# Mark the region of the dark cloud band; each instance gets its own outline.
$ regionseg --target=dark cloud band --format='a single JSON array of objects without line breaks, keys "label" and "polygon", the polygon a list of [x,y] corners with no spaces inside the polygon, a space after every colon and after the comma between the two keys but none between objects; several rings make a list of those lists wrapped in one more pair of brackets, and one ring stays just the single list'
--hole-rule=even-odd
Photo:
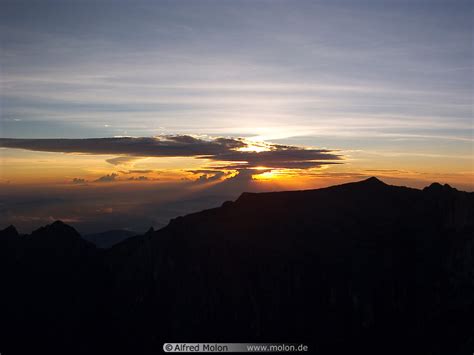
[{"label": "dark cloud band", "polygon": [[205,140],[186,135],[178,136],[144,137],[136,138],[129,137],[107,138],[67,139],[16,139],[0,138],[0,147],[23,149],[37,151],[75,153],[104,154],[120,154],[133,156],[154,157],[168,157],[212,155],[220,154],[229,150],[247,146],[241,139],[223,138],[217,138],[213,140]]},{"label": "dark cloud band", "polygon": [[257,167],[296,169],[307,169],[316,168],[322,165],[340,163],[342,157],[334,151],[325,149],[308,149],[292,146],[276,144],[265,144],[268,150],[259,152],[239,149],[249,147],[250,143],[240,138],[227,138],[221,137],[208,140],[187,135],[166,136],[133,138],[129,137],[81,139],[12,139],[4,138],[0,139],[0,147],[22,149],[37,151],[74,153],[120,155],[120,157],[106,160],[115,165],[132,160],[136,157],[194,157],[223,163],[219,169],[241,169]]}]

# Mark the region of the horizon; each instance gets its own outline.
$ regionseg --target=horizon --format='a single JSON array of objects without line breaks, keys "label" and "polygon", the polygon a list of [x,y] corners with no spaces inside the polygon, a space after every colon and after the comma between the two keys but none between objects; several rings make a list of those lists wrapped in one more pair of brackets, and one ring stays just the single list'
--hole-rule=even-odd
[{"label": "horizon", "polygon": [[140,1],[7,1],[2,2],[0,17],[0,85],[0,222],[29,230],[60,218],[86,232],[119,229],[134,230],[140,226],[161,226],[175,216],[216,206],[245,192],[286,191],[319,188],[359,180],[375,175],[387,183],[422,188],[436,181],[464,191],[474,191],[474,157],[472,107],[472,3],[468,1],[336,1],[329,3],[309,1]]},{"label": "horizon", "polygon": [[[0,231],[12,227],[21,235],[25,235],[33,232],[43,227],[59,222],[71,226],[82,236],[104,233],[112,231],[127,231],[135,233],[138,235],[146,234],[152,227],[155,232],[167,226],[171,221],[173,219],[182,215],[175,216],[165,223],[157,226],[145,226],[140,230],[123,229],[101,230],[90,230],[86,233],[81,232],[80,227],[75,226],[77,221],[72,221],[66,222],[60,219],[54,220],[49,220],[46,224],[38,226],[32,229],[26,230],[28,231],[21,230],[13,224],[11,224],[4,226],[0,226]],[[419,191],[423,191],[428,188],[438,185],[445,188],[449,188],[460,191],[448,184],[441,184],[438,182],[433,182],[425,187],[419,188],[409,187],[401,185],[392,185],[387,183],[375,176],[371,176],[362,180],[352,181],[346,182],[342,184],[327,186],[314,189],[292,190],[261,191],[255,192],[251,192],[245,191],[241,192],[239,196],[232,200],[233,203],[245,194],[255,194],[295,192],[300,192],[311,191],[334,187],[342,186],[350,184],[360,184],[369,182],[374,183],[380,183],[386,186],[406,188],[414,189]],[[221,203],[201,210],[192,210],[187,214],[192,213],[202,212],[208,209],[222,207],[223,203],[229,201],[222,201]]]}]

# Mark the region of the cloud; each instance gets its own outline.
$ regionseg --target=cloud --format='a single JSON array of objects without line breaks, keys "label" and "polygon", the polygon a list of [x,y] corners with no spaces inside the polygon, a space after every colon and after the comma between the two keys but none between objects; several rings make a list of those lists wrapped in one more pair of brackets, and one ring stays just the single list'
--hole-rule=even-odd
[{"label": "cloud", "polygon": [[136,177],[131,177],[127,180],[132,181],[148,181],[149,179],[148,177],[144,176],[140,176]]},{"label": "cloud", "polygon": [[133,169],[135,170],[131,170],[125,171],[121,170],[120,173],[125,174],[149,174],[155,172],[154,170],[142,169]]},{"label": "cloud", "polygon": [[114,165],[120,165],[125,164],[138,159],[137,157],[125,156],[120,156],[122,157],[110,158],[112,159],[107,159],[106,162],[111,164]]},{"label": "cloud", "polygon": [[112,182],[116,181],[116,176],[117,178],[118,174],[113,173],[101,177],[93,181],[96,182],[102,182],[100,183]]},{"label": "cloud", "polygon": [[382,173],[405,173],[408,172],[404,170],[392,169],[367,169],[363,171],[369,172]]},{"label": "cloud", "polygon": [[87,182],[87,180],[82,178],[74,178],[72,181],[73,184],[86,184]]},{"label": "cloud", "polygon": [[0,147],[52,152],[102,154],[121,154],[133,157],[174,157],[197,156],[213,156],[233,149],[245,147],[247,144],[240,139],[228,138],[216,138],[212,140],[206,140],[186,135],[167,135],[155,137],[142,137],[138,138],[128,137],[106,138],[72,139],[12,139],[4,138],[0,139]]},{"label": "cloud", "polygon": [[195,169],[193,170],[187,170],[187,172],[195,174],[214,174],[222,172],[220,171],[222,170],[210,169]]},{"label": "cloud", "polygon": [[187,171],[190,172],[194,174],[202,174],[194,181],[197,183],[205,183],[210,182],[217,181],[221,180],[224,176],[231,174],[229,172],[225,172],[218,170],[198,169],[200,170],[191,170]]},{"label": "cloud", "polygon": [[[0,147],[55,152],[97,154],[119,154],[123,156],[106,160],[110,163],[116,165],[125,163],[138,157],[191,157],[212,160],[219,164],[214,166],[213,169],[233,169],[237,170],[260,167],[287,169],[308,169],[317,168],[327,164],[340,164],[342,157],[336,151],[324,149],[305,148],[279,144],[263,143],[259,145],[241,138],[231,138],[221,137],[209,139],[205,139],[187,135],[163,135],[165,136],[136,138],[128,137],[80,139],[0,139]],[[257,145],[258,149],[253,150]]]}]

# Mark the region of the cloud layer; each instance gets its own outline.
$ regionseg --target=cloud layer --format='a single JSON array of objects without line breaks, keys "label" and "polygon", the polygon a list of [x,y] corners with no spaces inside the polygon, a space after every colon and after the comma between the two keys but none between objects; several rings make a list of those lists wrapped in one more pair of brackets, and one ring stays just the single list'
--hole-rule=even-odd
[{"label": "cloud layer", "polygon": [[263,149],[260,143],[254,151],[254,143],[241,138],[234,138],[220,137],[209,139],[198,138],[190,135],[165,135],[167,136],[134,138],[130,137],[106,138],[76,139],[0,139],[0,147],[39,151],[71,153],[121,155],[116,158],[108,159],[107,162],[115,165],[132,160],[138,157],[194,157],[200,159],[208,159],[216,163],[213,169],[238,170],[260,167],[264,167],[276,169],[307,169],[316,168],[326,164],[335,164],[340,163],[342,157],[333,150],[308,148],[286,145],[265,143]]}]

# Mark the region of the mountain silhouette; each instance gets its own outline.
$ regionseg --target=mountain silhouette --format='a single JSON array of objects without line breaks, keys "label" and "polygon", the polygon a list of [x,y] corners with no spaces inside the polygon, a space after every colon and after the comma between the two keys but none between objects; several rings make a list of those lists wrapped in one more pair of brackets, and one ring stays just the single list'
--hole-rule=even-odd
[{"label": "mountain silhouette", "polygon": [[106,249],[111,247],[116,244],[124,240],[134,236],[138,234],[138,233],[132,231],[126,230],[112,230],[103,232],[84,235],[82,238],[92,243],[97,247]]},{"label": "mountain silhouette", "polygon": [[[474,348],[474,217],[474,194],[456,190],[447,185],[433,184],[422,190],[388,185],[374,177],[363,181],[314,190],[261,193],[244,193],[235,201],[224,202],[220,207],[175,218],[165,228],[127,239],[108,249],[99,249],[81,238],[74,229],[60,222],[39,229],[28,236],[20,236],[12,226],[0,232],[0,244],[15,256],[1,261],[8,291],[0,296],[6,311],[0,334],[0,342],[7,353],[25,352],[34,349],[38,352],[153,354],[161,350],[164,342],[291,342],[308,344],[312,352],[323,354],[363,353],[368,354],[470,354]],[[26,338],[35,340],[31,342],[20,341]]]}]

